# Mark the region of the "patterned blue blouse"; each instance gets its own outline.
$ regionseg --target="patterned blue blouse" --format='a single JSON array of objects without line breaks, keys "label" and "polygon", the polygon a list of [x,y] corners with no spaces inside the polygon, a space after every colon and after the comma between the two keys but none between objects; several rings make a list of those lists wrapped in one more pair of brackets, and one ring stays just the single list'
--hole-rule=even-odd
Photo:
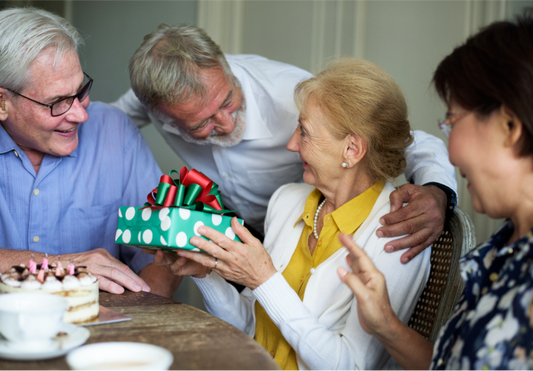
[{"label": "patterned blue blouse", "polygon": [[442,328],[435,343],[431,368],[436,369],[533,369],[533,230],[529,231],[513,244],[505,246],[514,229],[512,222],[508,219],[486,242],[461,259],[462,276],[465,281],[465,289],[452,315]]}]

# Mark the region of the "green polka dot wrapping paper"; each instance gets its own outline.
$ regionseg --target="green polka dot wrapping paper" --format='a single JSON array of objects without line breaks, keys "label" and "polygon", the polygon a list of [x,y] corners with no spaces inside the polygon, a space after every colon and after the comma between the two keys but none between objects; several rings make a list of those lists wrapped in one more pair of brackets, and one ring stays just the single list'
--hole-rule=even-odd
[{"label": "green polka dot wrapping paper", "polygon": [[[212,182],[208,177],[194,169],[190,171],[185,166],[179,172],[180,179],[171,179],[172,173],[178,173],[175,169],[167,175],[162,175],[158,187],[148,194],[147,201],[143,207],[120,207],[115,243],[155,250],[159,249],[173,253],[177,249],[184,249],[194,251],[201,251],[190,243],[190,238],[196,236],[209,240],[198,233],[198,228],[202,226],[210,227],[225,235],[232,240],[241,241],[232,229],[230,224],[232,217],[223,215],[232,211],[224,209],[218,185]],[[240,223],[244,224],[242,219],[238,219]]]},{"label": "green polka dot wrapping paper", "polygon": [[[120,207],[115,243],[155,250],[160,249],[164,251],[173,252],[177,249],[184,249],[194,251],[201,251],[190,243],[190,238],[196,236],[206,238],[198,234],[198,228],[204,225],[212,228],[224,234],[229,238],[236,241],[240,241],[233,231],[230,224],[232,217],[181,208],[163,208],[156,210],[150,208],[134,207]],[[242,218],[237,220],[243,225]]]}]

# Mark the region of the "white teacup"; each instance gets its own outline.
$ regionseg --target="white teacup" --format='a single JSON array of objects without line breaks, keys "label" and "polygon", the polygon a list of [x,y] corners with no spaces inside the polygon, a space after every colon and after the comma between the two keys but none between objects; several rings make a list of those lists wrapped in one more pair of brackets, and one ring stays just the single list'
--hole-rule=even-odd
[{"label": "white teacup", "polygon": [[150,344],[129,342],[105,342],[86,345],[71,351],[66,358],[67,363],[72,370],[97,370],[101,369],[106,370],[118,369],[129,370],[168,370],[173,362],[173,354],[168,350],[159,346]]},{"label": "white teacup", "polygon": [[62,324],[62,319],[67,306],[67,302],[65,298],[55,295],[43,293],[12,293],[0,295],[0,331],[5,338],[15,347],[26,347],[30,344],[35,347],[46,347],[51,345],[53,339],[58,333]]}]

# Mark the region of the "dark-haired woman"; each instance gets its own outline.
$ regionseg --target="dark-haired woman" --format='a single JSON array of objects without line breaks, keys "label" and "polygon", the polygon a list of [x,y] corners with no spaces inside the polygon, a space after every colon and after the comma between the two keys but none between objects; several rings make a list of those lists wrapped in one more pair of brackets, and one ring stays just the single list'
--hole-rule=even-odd
[{"label": "dark-haired woman", "polygon": [[451,163],[459,168],[461,175],[467,179],[474,209],[493,218],[507,218],[506,222],[485,242],[461,260],[465,289],[450,318],[441,330],[434,346],[398,320],[390,306],[384,278],[361,249],[345,236],[340,239],[351,252],[349,260],[354,274],[343,268],[338,269],[339,276],[352,288],[357,298],[361,326],[368,332],[376,336],[400,365],[406,369],[424,368],[479,369],[533,369],[533,88],[533,19],[530,13],[515,23],[499,22],[491,25],[469,39],[441,62],[434,75],[434,83],[439,94],[448,105],[447,118],[439,123],[449,136],[449,151]]}]

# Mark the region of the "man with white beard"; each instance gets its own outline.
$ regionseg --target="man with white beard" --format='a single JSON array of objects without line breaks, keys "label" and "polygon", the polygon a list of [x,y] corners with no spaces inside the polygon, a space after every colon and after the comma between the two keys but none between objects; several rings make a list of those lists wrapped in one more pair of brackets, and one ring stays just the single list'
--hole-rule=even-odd
[{"label": "man with white beard", "polygon": [[[286,146],[297,125],[299,113],[293,99],[294,88],[301,81],[311,78],[312,74],[297,67],[254,55],[225,55],[203,30],[194,26],[174,26],[160,25],[156,31],[146,36],[143,43],[131,58],[130,67],[131,89],[114,104],[128,114],[139,127],[152,122],[171,147],[189,166],[204,173],[220,186],[224,204],[229,209],[235,209],[253,234],[260,238],[264,235],[263,224],[269,199],[275,190],[285,183],[300,182],[304,169],[297,153],[288,152]],[[446,149],[442,141],[421,131],[414,131],[415,143],[408,148],[406,178],[416,184],[405,185],[391,195],[392,206],[398,210],[384,217],[383,226],[378,232],[386,236],[411,235],[390,243],[388,251],[411,248],[401,259],[406,263],[435,240],[442,231],[447,207],[456,203],[456,183],[453,168],[449,162]],[[409,202],[408,206],[402,207],[403,202]]]}]

